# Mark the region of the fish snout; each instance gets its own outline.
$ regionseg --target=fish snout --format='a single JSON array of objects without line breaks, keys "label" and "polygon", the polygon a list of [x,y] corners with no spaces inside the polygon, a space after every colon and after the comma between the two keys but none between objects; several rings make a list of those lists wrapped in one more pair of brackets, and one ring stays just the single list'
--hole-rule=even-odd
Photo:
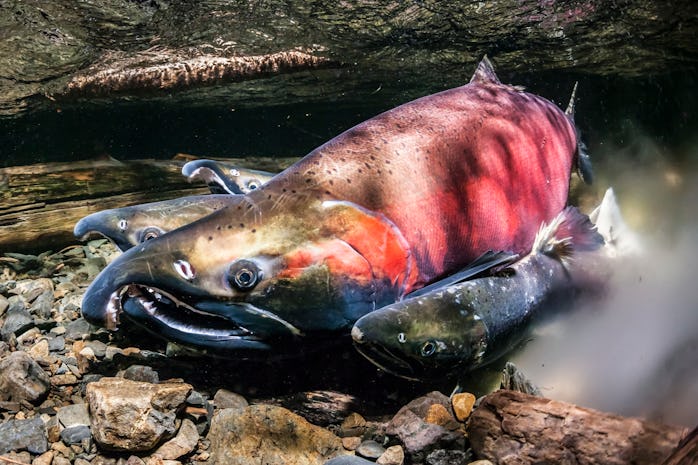
[{"label": "fish snout", "polygon": [[354,343],[359,344],[365,343],[364,342],[364,335],[363,331],[357,326],[355,324],[352,328],[351,332],[351,336]]}]

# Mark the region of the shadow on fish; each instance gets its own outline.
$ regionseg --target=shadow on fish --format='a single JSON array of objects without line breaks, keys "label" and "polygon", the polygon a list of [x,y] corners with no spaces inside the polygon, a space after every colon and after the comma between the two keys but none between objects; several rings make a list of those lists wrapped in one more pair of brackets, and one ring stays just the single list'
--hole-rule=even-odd
[{"label": "shadow on fish", "polygon": [[566,113],[549,101],[500,82],[485,57],[467,85],[415,100],[379,115],[340,134],[235,203],[201,219],[130,249],[107,266],[86,291],[81,310],[89,322],[115,330],[125,317],[176,343],[214,350],[268,350],[298,342],[348,334],[355,321],[367,313],[397,301],[412,292],[455,273],[467,276],[470,265],[488,251],[524,255],[530,251],[540,224],[551,221],[564,207],[568,194],[570,174],[575,161],[583,174],[589,175],[588,161],[580,150],[570,105]]},{"label": "shadow on fish", "polygon": [[383,370],[408,379],[423,380],[464,373],[492,362],[513,349],[527,337],[533,320],[550,312],[570,310],[579,295],[594,296],[604,294],[611,271],[611,257],[630,255],[639,249],[638,241],[622,220],[613,192],[609,188],[600,206],[590,215],[595,224],[573,207],[567,207],[551,223],[542,225],[530,254],[493,276],[482,277],[462,282],[416,291],[403,300],[384,307],[359,319],[352,330],[352,337],[359,352]]}]

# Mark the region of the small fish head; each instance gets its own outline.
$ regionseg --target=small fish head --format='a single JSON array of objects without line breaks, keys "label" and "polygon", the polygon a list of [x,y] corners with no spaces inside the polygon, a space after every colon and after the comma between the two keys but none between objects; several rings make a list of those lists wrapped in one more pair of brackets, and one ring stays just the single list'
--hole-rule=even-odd
[{"label": "small fish head", "polygon": [[485,329],[478,321],[467,317],[467,310],[451,308],[447,304],[443,306],[437,296],[426,296],[404,300],[377,310],[363,317],[356,322],[351,333],[355,346],[361,354],[385,371],[404,378],[419,380],[432,379],[462,370],[467,370],[476,359],[484,341]]},{"label": "small fish head", "polygon": [[125,251],[137,245],[160,236],[170,231],[201,218],[229,204],[235,203],[238,198],[227,195],[190,196],[171,200],[156,202],[100,211],[89,215],[77,222],[74,228],[74,236],[83,239],[94,233],[104,236],[117,246],[121,251]]},{"label": "small fish head", "polygon": [[[115,329],[122,314],[176,342],[203,347],[227,349],[264,347],[289,343],[300,337],[329,332],[347,332],[356,319],[379,306],[396,299],[401,281],[385,275],[385,270],[375,267],[355,236],[368,233],[359,229],[372,221],[362,211],[347,205],[329,205],[318,196],[289,199],[281,209],[274,202],[247,200],[134,248],[117,259],[104,270],[87,291],[83,304],[85,319]],[[385,250],[385,240],[378,245]]]}]

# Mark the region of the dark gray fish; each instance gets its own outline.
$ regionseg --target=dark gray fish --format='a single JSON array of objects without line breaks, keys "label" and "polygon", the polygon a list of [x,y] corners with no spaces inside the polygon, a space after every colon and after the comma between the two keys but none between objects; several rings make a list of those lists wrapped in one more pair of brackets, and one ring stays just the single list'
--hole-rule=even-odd
[{"label": "dark gray fish", "polygon": [[[450,373],[468,371],[491,362],[511,350],[525,338],[532,319],[546,309],[563,307],[579,292],[603,291],[608,275],[608,258],[616,253],[618,244],[611,243],[610,233],[617,228],[605,221],[601,236],[588,218],[570,206],[549,224],[541,227],[531,253],[495,276],[488,276],[435,288],[425,292],[417,291],[405,299],[368,314],[355,323],[352,333],[356,348],[371,361],[388,372],[410,379],[425,379]],[[594,212],[595,218],[614,218],[616,224],[622,223],[613,195],[610,189],[600,208]]]},{"label": "dark gray fish", "polygon": [[182,168],[182,174],[191,182],[197,180],[202,180],[208,185],[212,193],[217,194],[246,194],[260,187],[276,175],[273,173],[251,169],[243,168],[229,163],[205,159],[198,159],[186,163]]},{"label": "dark gray fish", "polygon": [[225,207],[239,202],[238,196],[226,195],[211,195],[189,196],[175,199],[101,211],[89,215],[81,219],[74,227],[74,235],[80,239],[84,239],[94,233],[100,234],[110,240],[122,251],[126,251],[134,246],[164,234],[212,213]]}]

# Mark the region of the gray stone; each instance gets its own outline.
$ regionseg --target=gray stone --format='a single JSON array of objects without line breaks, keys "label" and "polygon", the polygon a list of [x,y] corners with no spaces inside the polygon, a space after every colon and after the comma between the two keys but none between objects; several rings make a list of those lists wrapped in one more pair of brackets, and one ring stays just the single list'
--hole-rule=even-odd
[{"label": "gray stone", "polygon": [[42,454],[48,450],[48,446],[45,426],[43,421],[39,416],[28,420],[13,420],[0,424],[0,453],[5,453],[12,451],[26,450],[34,454]]},{"label": "gray stone", "polygon": [[355,456],[340,456],[342,457],[337,457],[329,460],[324,463],[324,465],[375,465],[375,462],[359,457]]},{"label": "gray stone", "polygon": [[241,411],[237,409],[222,409],[213,417],[211,427],[207,437],[210,442],[210,463],[237,465],[258,465],[262,456],[266,465],[316,465],[336,456],[347,454],[343,447],[340,439],[329,431],[311,424],[303,418],[282,407],[258,404],[249,406]]},{"label": "gray stone", "polygon": [[176,414],[191,391],[191,386],[184,383],[168,383],[154,384],[134,381],[121,378],[103,378],[87,385],[86,392],[91,418],[91,427],[94,438],[100,447],[108,450],[136,452],[152,450],[159,443],[172,437],[176,431]]},{"label": "gray stone", "polygon": [[195,390],[191,392],[191,393],[186,400],[186,404],[193,406],[201,407],[205,405],[206,401],[201,393]]},{"label": "gray stone", "polygon": [[13,295],[8,298],[9,307],[8,307],[7,311],[16,310],[27,310],[26,301],[23,296],[17,295]]},{"label": "gray stone", "polygon": [[426,465],[468,465],[471,460],[471,455],[465,451],[457,450],[435,450],[428,455],[426,459]]},{"label": "gray stone", "polygon": [[88,410],[88,406],[85,402],[80,404],[73,404],[62,407],[57,411],[57,417],[60,423],[65,427],[84,425],[90,425],[90,418]]},{"label": "gray stone", "polygon": [[75,444],[79,444],[85,439],[89,439],[91,436],[91,432],[90,427],[86,425],[80,424],[66,427],[60,432],[60,437],[63,442],[68,445]]},{"label": "gray stone", "polygon": [[50,333],[48,333],[49,351],[54,352],[61,352],[65,350],[65,339],[61,336],[54,336]]},{"label": "gray stone", "polygon": [[11,308],[7,312],[5,316],[5,321],[0,330],[0,335],[4,341],[8,341],[12,335],[18,335],[31,328],[34,324],[34,320],[27,310],[23,308]]},{"label": "gray stone", "polygon": [[157,384],[159,381],[159,374],[152,367],[143,365],[132,365],[122,372],[122,377],[130,380]]},{"label": "gray stone", "polygon": [[213,402],[216,407],[220,409],[232,408],[241,410],[248,406],[247,400],[242,396],[236,393],[229,391],[225,389],[220,389],[214,394]]},{"label": "gray stone", "polygon": [[90,334],[91,328],[88,322],[82,318],[77,318],[79,319],[67,323],[66,328],[65,339],[73,341],[82,340]]},{"label": "gray stone", "polygon": [[0,361],[0,400],[10,400],[19,402],[23,401],[38,402],[42,400],[47,393],[50,386],[50,381],[49,377],[39,365],[27,353],[20,351],[11,353]]},{"label": "gray stone", "polygon": [[371,459],[377,459],[384,453],[386,449],[382,445],[377,442],[373,440],[365,440],[360,443],[355,452],[360,456]]},{"label": "gray stone", "polygon": [[105,356],[106,352],[107,345],[103,342],[98,340],[94,340],[86,342],[85,346],[91,348],[93,352],[96,357],[101,359]]},{"label": "gray stone", "polygon": [[34,315],[45,320],[51,318],[51,310],[53,305],[54,299],[53,290],[47,290],[39,294],[36,298],[30,307],[29,312]]}]

